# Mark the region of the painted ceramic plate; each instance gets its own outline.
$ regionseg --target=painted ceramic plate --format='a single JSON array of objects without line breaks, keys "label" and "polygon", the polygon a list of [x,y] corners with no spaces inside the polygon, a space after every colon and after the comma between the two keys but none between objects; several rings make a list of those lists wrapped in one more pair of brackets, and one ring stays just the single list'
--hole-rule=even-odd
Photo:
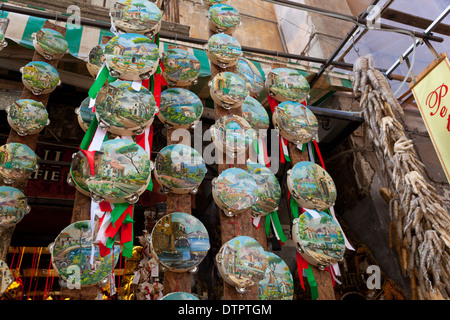
[{"label": "painted ceramic plate", "polygon": [[312,162],[306,161],[300,161],[293,168],[288,171],[287,180],[287,185],[293,197],[300,206],[306,209],[312,209],[322,211],[334,205],[337,194],[334,182],[330,175],[320,166]]},{"label": "painted ceramic plate", "polygon": [[264,76],[261,72],[255,65],[254,63],[244,57],[239,58],[237,63],[236,70],[237,74],[244,79],[249,86],[249,90],[252,94],[257,95],[261,93],[264,88]]},{"label": "painted ceramic plate", "polygon": [[127,33],[134,33],[144,34],[149,37],[151,37],[159,32],[161,25],[162,13],[156,4],[150,1],[144,0],[117,0],[110,10],[111,23],[117,31],[121,31]]},{"label": "painted ceramic plate", "polygon": [[31,208],[27,203],[27,200],[23,192],[15,188],[7,186],[0,186],[0,228],[8,227],[16,225],[25,215],[29,213]]},{"label": "painted ceramic plate", "polygon": [[212,184],[212,192],[215,203],[222,209],[227,216],[232,216],[251,208],[259,198],[257,198],[258,190],[257,183],[251,174],[240,168],[230,168],[223,171],[218,177],[213,179]]},{"label": "painted ceramic plate", "polygon": [[219,118],[211,128],[212,140],[217,148],[231,157],[235,157],[246,152],[251,143],[256,139],[256,132],[244,118],[233,114],[229,114]]},{"label": "painted ceramic plate", "polygon": [[206,256],[210,247],[209,236],[207,230],[200,220],[189,214],[180,212],[176,212],[165,215],[155,225],[150,236],[150,245],[153,256],[162,266],[170,271],[178,272],[195,271]]},{"label": "painted ceramic plate", "polygon": [[125,81],[117,80],[102,87],[97,95],[95,105],[95,111],[100,127],[108,131],[117,135],[138,135],[143,133],[145,129],[151,125],[158,110],[155,100],[151,91],[141,85],[139,90],[134,90],[132,81]]},{"label": "painted ceramic plate", "polygon": [[90,168],[87,159],[84,154],[80,151],[73,154],[70,169],[70,174],[68,177],[67,181],[70,185],[74,187],[80,192],[85,195],[90,196],[90,191],[86,183],[86,179],[90,178]]},{"label": "painted ceramic plate", "polygon": [[125,33],[114,37],[105,45],[104,54],[106,65],[110,72],[111,76],[124,80],[139,81],[137,80],[147,79],[156,71],[159,60],[159,49],[155,43],[146,36],[134,33]]},{"label": "painted ceramic plate", "polygon": [[180,144],[173,144],[165,147],[159,152],[155,160],[155,177],[161,186],[164,186],[167,191],[181,194],[190,193],[197,193],[198,189],[204,178],[206,173],[206,165],[201,155],[194,149],[186,145]]},{"label": "painted ceramic plate", "polygon": [[269,94],[279,101],[292,101],[303,102],[307,97],[310,91],[310,87],[308,82],[298,70],[286,68],[278,68],[271,71],[267,76],[265,84],[267,90]]},{"label": "painted ceramic plate", "polygon": [[208,57],[211,62],[218,66],[223,68],[232,66],[236,64],[238,59],[242,56],[243,52],[240,43],[236,39],[231,36],[227,34],[222,33],[218,33],[211,36],[206,46],[206,52]]},{"label": "painted ceramic plate", "polygon": [[87,131],[90,125],[90,124],[96,115],[92,108],[89,108],[90,97],[86,97],[82,102],[79,107],[75,109],[75,114],[77,115],[77,119],[80,126],[85,132]]},{"label": "painted ceramic plate", "polygon": [[140,196],[146,189],[151,178],[151,162],[147,153],[141,146],[129,140],[117,138],[103,142],[99,153],[97,151],[94,163],[95,167],[95,175],[86,179],[86,183],[91,193],[92,200],[100,202],[104,200],[112,203],[125,202],[134,203],[138,201]]},{"label": "painted ceramic plate", "polygon": [[20,69],[20,71],[22,74],[22,81],[25,87],[29,90],[35,95],[46,94],[53,92],[57,86],[61,84],[58,71],[51,65],[45,62],[39,61],[34,61],[29,63]]},{"label": "painted ceramic plate", "polygon": [[256,285],[263,279],[268,264],[267,257],[263,248],[255,239],[247,236],[238,236],[227,242],[223,245],[216,256],[217,267],[224,281],[231,285],[235,286],[239,293],[245,293],[248,287]]},{"label": "painted ceramic plate", "polygon": [[16,180],[26,179],[38,168],[37,161],[37,157],[34,151],[25,144],[17,143],[7,143],[7,144],[0,146],[0,174],[6,184],[12,184]]},{"label": "painted ceramic plate", "polygon": [[271,212],[278,210],[278,206],[280,202],[281,196],[281,188],[279,183],[277,179],[273,173],[264,165],[250,161],[247,161],[247,170],[252,176],[255,180],[257,184],[257,188],[258,200],[251,207],[253,215],[258,216],[262,216],[266,215]]},{"label": "painted ceramic plate", "polygon": [[51,29],[43,28],[32,34],[34,49],[40,54],[47,60],[59,59],[67,53],[69,52],[68,43],[64,37],[58,31]]},{"label": "painted ceramic plate", "polygon": [[194,93],[188,90],[181,88],[170,88],[165,90],[161,93],[160,104],[160,109],[158,115],[157,115],[161,122],[165,124],[167,127],[184,128],[188,128],[196,124],[201,118],[203,111],[203,104],[199,97]]},{"label": "painted ceramic plate", "polygon": [[264,279],[258,283],[258,300],[292,300],[294,293],[294,283],[292,274],[287,264],[277,255],[269,251],[265,251],[267,258],[268,264],[264,275]]},{"label": "painted ceramic plate", "polygon": [[272,118],[274,126],[278,129],[282,137],[296,144],[300,144],[307,143],[317,138],[319,126],[317,119],[313,112],[311,112],[309,108],[300,103],[293,101],[284,101],[275,107],[275,110]]},{"label": "painted ceramic plate", "polygon": [[103,65],[105,61],[104,52],[105,45],[103,44],[99,44],[91,49],[88,56],[87,67],[88,70],[90,74],[95,78]]},{"label": "painted ceramic plate", "polygon": [[43,104],[34,100],[28,99],[20,99],[6,109],[7,114],[8,112],[7,120],[12,129],[14,129],[20,136],[24,136],[28,134],[36,134],[40,132],[44,127],[50,123],[48,116],[48,112]]},{"label": "painted ceramic plate", "polygon": [[266,110],[259,101],[249,95],[244,101],[242,105],[242,117],[250,124],[253,129],[257,132],[258,136],[262,137],[266,136],[268,130],[270,125],[270,122],[268,114]]},{"label": "painted ceramic plate", "polygon": [[13,282],[14,280],[9,268],[6,262],[2,260],[0,260],[0,295],[4,293],[6,290]]},{"label": "painted ceramic plate", "polygon": [[232,109],[240,107],[245,99],[249,96],[249,91],[244,80],[236,74],[231,72],[223,72],[216,75],[212,79],[209,84],[210,88],[210,93],[213,100],[224,108],[227,109]]},{"label": "painted ceramic plate", "polygon": [[161,300],[199,300],[196,296],[190,293],[182,292],[172,292],[174,293],[170,293],[162,297]]},{"label": "painted ceramic plate", "polygon": [[338,262],[342,260],[345,252],[345,244],[343,235],[339,226],[331,216],[323,212],[311,211],[303,212],[298,219],[294,219],[292,229],[293,240],[297,245],[297,250],[305,260],[321,269]]},{"label": "painted ceramic plate", "polygon": [[241,22],[239,13],[236,9],[229,5],[220,3],[221,4],[215,4],[211,6],[208,12],[209,24],[212,30],[218,33],[223,32],[231,35],[233,31],[239,26]]},{"label": "painted ceramic plate", "polygon": [[167,82],[171,85],[187,86],[191,84],[196,84],[201,68],[199,60],[195,56],[195,55],[187,51],[182,49],[172,48],[173,49],[168,49],[163,52],[161,60],[164,66],[164,70],[163,75]]},{"label": "painted ceramic plate", "polygon": [[111,274],[112,269],[116,264],[119,258],[121,250],[121,245],[114,245],[111,254],[101,257],[98,246],[94,245],[94,261],[92,266],[90,262],[90,258],[92,253],[93,234],[90,220],[83,220],[71,224],[62,230],[55,240],[50,246],[51,257],[53,267],[60,277],[69,283],[71,283],[79,273],[79,282],[81,286],[90,286],[98,283]]}]

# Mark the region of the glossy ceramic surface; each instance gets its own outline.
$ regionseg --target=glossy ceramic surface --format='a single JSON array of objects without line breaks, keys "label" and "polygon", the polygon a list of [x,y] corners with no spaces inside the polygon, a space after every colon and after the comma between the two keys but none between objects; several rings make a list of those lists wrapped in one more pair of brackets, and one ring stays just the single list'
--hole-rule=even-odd
[{"label": "glossy ceramic surface", "polygon": [[292,274],[287,264],[277,255],[267,250],[265,253],[267,257],[268,265],[265,271],[264,278],[258,284],[258,300],[292,300],[294,295],[294,283]]},{"label": "glossy ceramic surface", "polygon": [[161,93],[160,104],[160,109],[158,114],[158,118],[169,127],[182,128],[188,128],[191,126],[196,124],[200,119],[203,112],[203,104],[199,97],[194,93],[186,89],[180,88],[170,88],[165,90]]},{"label": "glossy ceramic surface", "polygon": [[5,183],[10,184],[17,180],[27,179],[37,168],[37,157],[34,151],[25,144],[17,143],[7,143],[7,144],[0,146],[0,173]]},{"label": "glossy ceramic surface", "polygon": [[19,99],[6,110],[8,114],[7,119],[9,124],[19,135],[24,136],[30,134],[36,134],[40,132],[44,127],[50,123],[48,116],[48,113],[44,105],[40,102],[30,99]]},{"label": "glossy ceramic surface", "polygon": [[206,46],[207,50],[206,53],[211,62],[221,67],[227,67],[235,65],[237,61],[243,54],[241,46],[237,39],[227,34],[221,33],[211,35]]},{"label": "glossy ceramic surface", "polygon": [[270,125],[270,122],[268,114],[266,110],[259,101],[252,97],[248,96],[244,101],[242,105],[242,116],[251,126],[255,130],[259,136],[265,136]]},{"label": "glossy ceramic surface", "polygon": [[174,293],[170,293],[162,297],[161,300],[200,300],[194,295],[189,293],[183,292],[172,292]]},{"label": "glossy ceramic surface", "polygon": [[79,151],[73,155],[71,164],[70,169],[70,179],[68,179],[68,183],[74,187],[79,191],[85,195],[90,196],[90,191],[86,183],[86,179],[90,178],[90,170],[88,161],[84,154],[80,151]]},{"label": "glossy ceramic surface", "polygon": [[214,76],[209,85],[210,87],[210,93],[213,100],[224,108],[227,109],[232,109],[240,107],[244,101],[249,95],[249,91],[246,85],[244,80],[236,74],[231,72],[222,72]]},{"label": "glossy ceramic surface", "polygon": [[263,91],[265,82],[264,80],[264,76],[254,63],[247,59],[242,57],[241,56],[238,60],[236,67],[236,73],[245,80],[249,87],[250,93],[256,96],[259,95]]},{"label": "glossy ceramic surface", "polygon": [[1,294],[6,291],[6,290],[13,282],[13,276],[6,262],[2,260],[0,260],[0,294]]},{"label": "glossy ceramic surface", "polygon": [[240,25],[241,21],[239,12],[233,7],[227,4],[215,4],[211,6],[208,12],[208,16],[210,24],[211,29],[215,32],[222,32],[230,34],[234,31],[234,29]]},{"label": "glossy ceramic surface", "polygon": [[104,44],[100,44],[98,45],[93,47],[90,51],[88,57],[87,64],[87,68],[90,73],[93,77],[96,77],[101,68],[105,62],[104,51],[105,46]]},{"label": "glossy ceramic surface", "polygon": [[33,44],[36,50],[37,51],[48,60],[57,59],[61,58],[65,54],[69,51],[68,47],[68,43],[64,36],[60,33],[55,30],[46,28],[42,28],[32,35],[33,40]]},{"label": "glossy ceramic surface", "polygon": [[86,132],[89,127],[90,123],[91,123],[95,116],[95,113],[93,108],[89,108],[90,97],[86,97],[82,102],[79,107],[75,109],[75,114],[76,112],[78,122],[81,128]]},{"label": "glossy ceramic surface", "polygon": [[163,76],[170,84],[175,85],[186,86],[195,82],[198,78],[201,68],[200,62],[195,56],[194,54],[182,49],[172,48],[173,49],[168,49],[163,52],[161,60],[163,64],[164,68]]},{"label": "glossy ceramic surface", "polygon": [[51,65],[45,62],[39,61],[30,62],[20,69],[20,71],[22,74],[22,81],[25,87],[31,91],[36,95],[51,93],[61,83],[60,81],[59,74],[55,68]]},{"label": "glossy ceramic surface", "polygon": [[298,70],[294,69],[286,68],[279,68],[271,70],[267,77],[265,83],[266,88],[269,94],[279,101],[292,101],[303,102],[307,97],[310,91],[310,87],[309,84],[302,74]]},{"label": "glossy ceramic surface", "polygon": [[15,188],[7,186],[0,186],[0,229],[5,228],[16,225],[26,214],[30,212],[30,207],[27,202],[27,200],[23,192]]}]

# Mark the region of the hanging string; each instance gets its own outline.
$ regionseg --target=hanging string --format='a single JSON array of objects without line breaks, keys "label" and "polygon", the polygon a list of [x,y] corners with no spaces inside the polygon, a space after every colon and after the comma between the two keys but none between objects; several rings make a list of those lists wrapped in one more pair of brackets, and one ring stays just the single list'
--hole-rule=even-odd
[{"label": "hanging string", "polygon": [[43,299],[41,300],[45,300],[47,295],[48,289],[49,280],[50,276],[50,272],[52,264],[52,260],[50,257],[49,265],[47,270],[47,274],[45,286],[44,290]]},{"label": "hanging string", "polygon": [[14,247],[13,255],[12,259],[11,264],[10,263],[11,268],[11,270],[14,264],[15,257],[16,251],[16,247]]},{"label": "hanging string", "polygon": [[39,279],[38,275],[40,260],[43,248],[44,247],[40,247],[39,253],[37,261],[37,265],[36,265],[34,277],[36,278],[35,283],[35,287],[33,295],[33,300],[35,299],[36,289],[37,291],[37,286]]},{"label": "hanging string", "polygon": [[31,288],[31,286],[33,278],[35,265],[37,260],[36,257],[36,253],[37,249],[35,246],[34,249],[32,260],[31,274],[30,279],[29,287],[27,293],[27,298]]}]

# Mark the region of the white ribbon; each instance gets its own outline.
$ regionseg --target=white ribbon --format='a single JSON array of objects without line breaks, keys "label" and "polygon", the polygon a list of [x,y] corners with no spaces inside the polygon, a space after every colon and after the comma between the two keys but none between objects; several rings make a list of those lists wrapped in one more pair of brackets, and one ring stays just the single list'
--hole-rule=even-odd
[{"label": "white ribbon", "polygon": [[[99,227],[96,240],[106,245],[107,237],[105,233],[108,226],[110,225],[111,221],[111,216],[110,214],[106,214],[106,216],[104,212],[101,212],[101,216],[104,216],[102,224]],[[111,203],[110,205],[112,210],[114,209],[114,205]]]},{"label": "white ribbon", "polygon": [[253,226],[254,225],[256,227],[258,227],[259,226],[261,217],[259,216],[252,219]]},{"label": "white ribbon", "polygon": [[258,163],[266,165],[265,160],[264,147],[262,138],[258,138],[258,142],[257,140],[258,146]]},{"label": "white ribbon", "polygon": [[132,137],[133,136],[121,136],[122,139],[128,140],[134,142],[134,141]]},{"label": "white ribbon", "polygon": [[319,213],[315,210],[303,208],[306,211],[315,219],[321,219],[321,217]]},{"label": "white ribbon", "polygon": [[355,249],[353,248],[348,240],[345,235],[337,219],[336,218],[334,208],[335,207],[331,207],[329,208],[333,218],[338,225],[341,229],[342,233],[345,243],[345,247],[351,250],[355,251]]},{"label": "white ribbon", "polygon": [[297,144],[297,148],[302,151],[303,149],[303,144]]},{"label": "white ribbon", "polygon": [[271,223],[273,230],[274,233],[278,241],[279,239],[280,241],[280,238],[276,230],[276,228],[274,224],[274,222],[272,218],[272,215],[270,215]]},{"label": "white ribbon", "polygon": [[140,91],[142,86],[142,80],[137,80],[139,81],[133,81],[132,84],[132,88],[136,91]]},{"label": "white ribbon", "polygon": [[281,141],[282,146],[283,154],[288,156],[289,158],[289,153],[286,140],[281,136],[280,135]]},{"label": "white ribbon", "polygon": [[151,153],[150,147],[149,140],[150,127],[147,127],[144,132],[145,145],[144,150],[147,151],[149,157],[150,159]]},{"label": "white ribbon", "polygon": [[91,110],[95,105],[96,99],[94,99],[90,98],[89,102],[89,106],[88,106]]},{"label": "white ribbon", "polygon": [[102,129],[99,127],[97,127],[96,131],[90,145],[89,144],[88,151],[99,151],[101,148],[102,144],[107,132],[106,130]]}]

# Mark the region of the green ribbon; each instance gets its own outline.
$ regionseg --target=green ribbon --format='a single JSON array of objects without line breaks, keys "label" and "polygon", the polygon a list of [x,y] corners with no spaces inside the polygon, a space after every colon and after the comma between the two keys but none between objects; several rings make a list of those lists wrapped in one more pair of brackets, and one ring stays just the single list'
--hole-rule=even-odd
[{"label": "green ribbon", "polygon": [[100,71],[96,79],[92,85],[88,92],[89,97],[93,99],[95,99],[97,95],[97,94],[109,78],[110,76],[108,68],[105,65]]},{"label": "green ribbon", "polygon": [[[122,255],[127,258],[131,258],[132,257],[133,249],[133,240],[130,240],[132,241],[127,242],[122,245]],[[134,229],[132,229],[132,239],[134,238]]]},{"label": "green ribbon", "polygon": [[269,235],[271,223],[271,219],[272,220],[277,234],[279,237],[281,242],[283,242],[283,243],[287,241],[287,238],[284,233],[277,213],[276,211],[273,211],[266,216],[265,227],[266,235]]},{"label": "green ribbon", "polygon": [[294,200],[292,196],[290,198],[291,217],[292,220],[295,219],[299,218],[299,214],[298,213],[299,211],[297,202]]},{"label": "green ribbon", "polygon": [[310,264],[309,265],[307,269],[305,269],[305,271],[309,285],[310,287],[312,300],[316,300],[318,297],[318,290],[316,281]]},{"label": "green ribbon", "polygon": [[[122,215],[129,205],[129,203],[116,203],[114,204],[114,208],[111,212],[111,222],[115,229],[115,223]],[[125,220],[122,222],[125,223]]]},{"label": "green ribbon", "polygon": [[84,136],[80,145],[80,149],[83,150],[87,150],[95,134],[96,130],[98,126],[98,121],[96,117],[93,117],[93,119],[90,124]]},{"label": "green ribbon", "polygon": [[153,182],[151,177],[149,183],[147,186],[146,190],[151,191],[153,191]]}]

